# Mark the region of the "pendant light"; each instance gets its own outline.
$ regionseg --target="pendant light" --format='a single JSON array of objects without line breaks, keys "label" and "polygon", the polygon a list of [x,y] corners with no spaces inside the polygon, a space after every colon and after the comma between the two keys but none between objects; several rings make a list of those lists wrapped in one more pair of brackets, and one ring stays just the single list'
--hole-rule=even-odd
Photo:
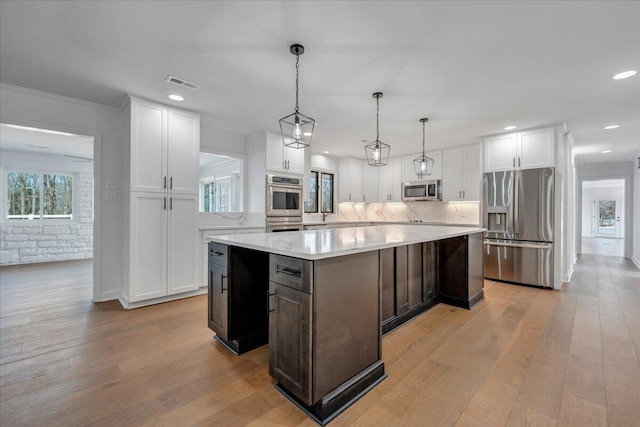
[{"label": "pendant light", "polygon": [[294,44],[290,46],[290,52],[296,56],[296,67],[295,106],[295,112],[279,120],[283,141],[284,145],[298,149],[310,146],[313,132],[315,124],[315,120],[299,112],[299,88],[299,56],[304,53],[304,47],[299,44]]},{"label": "pendant light", "polygon": [[429,118],[421,118],[420,121],[422,124],[423,130],[422,151],[422,155],[414,159],[414,167],[417,177],[421,179],[426,176],[431,175],[433,168],[434,163],[434,159],[431,158],[425,155],[425,125]]},{"label": "pendant light", "polygon": [[379,140],[379,100],[384,94],[380,92],[376,92],[372,95],[376,100],[377,107],[376,112],[376,140],[366,145],[365,146],[365,151],[368,163],[371,166],[377,167],[387,165],[390,152],[390,145],[386,144]]}]

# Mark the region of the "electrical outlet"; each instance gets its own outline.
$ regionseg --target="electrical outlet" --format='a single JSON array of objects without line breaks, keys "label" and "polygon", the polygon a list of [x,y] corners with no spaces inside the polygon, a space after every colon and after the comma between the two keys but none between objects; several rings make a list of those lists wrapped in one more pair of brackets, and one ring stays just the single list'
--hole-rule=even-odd
[{"label": "electrical outlet", "polygon": [[104,189],[106,190],[110,190],[114,191],[117,190],[117,184],[115,180],[105,180],[104,183]]},{"label": "electrical outlet", "polygon": [[117,202],[117,193],[114,191],[106,191],[103,193],[103,197],[104,201],[109,202]]}]

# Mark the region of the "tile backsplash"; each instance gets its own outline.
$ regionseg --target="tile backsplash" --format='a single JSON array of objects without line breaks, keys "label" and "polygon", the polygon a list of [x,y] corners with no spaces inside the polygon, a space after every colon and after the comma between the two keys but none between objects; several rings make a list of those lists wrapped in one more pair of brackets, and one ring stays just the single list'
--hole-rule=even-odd
[{"label": "tile backsplash", "polygon": [[[406,221],[441,222],[465,224],[479,224],[479,202],[464,202],[456,203],[434,202],[403,202],[401,203],[339,203],[337,213],[328,216],[326,221]],[[314,215],[314,219],[318,216],[321,221],[321,215]]]}]

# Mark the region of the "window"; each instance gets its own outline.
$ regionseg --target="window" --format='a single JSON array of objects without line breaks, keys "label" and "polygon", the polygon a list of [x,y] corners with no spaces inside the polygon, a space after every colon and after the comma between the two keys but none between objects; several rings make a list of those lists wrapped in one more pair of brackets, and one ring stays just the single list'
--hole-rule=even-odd
[{"label": "window", "polygon": [[325,213],[333,213],[334,175],[330,173],[311,171],[309,191],[309,199],[305,201],[305,213],[318,213],[318,206],[320,206],[320,212]]},{"label": "window", "polygon": [[7,220],[60,219],[73,219],[73,176],[69,174],[61,174],[34,172],[28,172],[8,171],[7,176]]},{"label": "window", "polygon": [[242,173],[243,159],[201,152],[200,155],[200,212],[241,212],[243,199],[242,192]]}]

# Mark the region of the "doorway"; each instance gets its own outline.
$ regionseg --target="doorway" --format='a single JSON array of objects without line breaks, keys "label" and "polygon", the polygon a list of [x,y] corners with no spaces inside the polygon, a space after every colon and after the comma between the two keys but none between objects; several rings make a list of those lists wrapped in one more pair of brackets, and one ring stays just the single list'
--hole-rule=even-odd
[{"label": "doorway", "polygon": [[625,213],[625,180],[621,179],[583,180],[582,187],[582,253],[594,255],[624,257]]},{"label": "doorway", "polygon": [[[27,281],[27,275],[34,274],[45,265],[65,265],[65,263],[95,265],[94,258],[95,233],[94,221],[96,209],[94,183],[95,176],[94,155],[96,148],[95,136],[69,132],[61,129],[51,129],[44,126],[0,123],[0,199],[0,220],[2,224],[2,238],[5,243],[0,254],[0,266],[6,271],[12,270],[21,271]],[[95,296],[95,272],[93,268],[89,280],[82,280],[87,293]]]}]

